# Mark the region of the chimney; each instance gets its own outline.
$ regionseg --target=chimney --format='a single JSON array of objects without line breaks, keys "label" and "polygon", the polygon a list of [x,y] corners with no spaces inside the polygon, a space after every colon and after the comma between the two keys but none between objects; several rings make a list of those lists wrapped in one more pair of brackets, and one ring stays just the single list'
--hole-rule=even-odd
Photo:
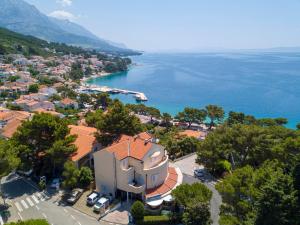
[{"label": "chimney", "polygon": [[130,155],[130,139],[128,137],[128,158]]}]

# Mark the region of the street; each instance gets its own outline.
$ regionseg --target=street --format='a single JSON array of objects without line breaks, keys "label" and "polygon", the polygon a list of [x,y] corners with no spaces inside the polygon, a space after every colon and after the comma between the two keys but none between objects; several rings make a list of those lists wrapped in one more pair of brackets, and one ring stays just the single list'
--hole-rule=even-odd
[{"label": "street", "polygon": [[54,195],[52,196],[48,196],[36,189],[36,187],[28,180],[17,175],[13,174],[2,180],[2,190],[6,197],[6,203],[10,204],[9,211],[10,215],[7,222],[22,220],[33,219],[45,219],[52,225],[106,225],[109,223],[99,221],[76,210],[69,206],[60,205],[59,201],[60,199]]},{"label": "street", "polygon": [[[213,222],[213,225],[218,225],[219,218],[220,208],[222,201],[221,197],[217,190],[215,188],[216,181],[215,180],[206,170],[205,174],[204,179],[202,183],[208,188],[212,191],[213,194],[210,202],[211,218]],[[194,170],[200,168],[198,169],[202,169],[205,171],[204,167],[197,164],[195,162],[197,156],[195,154],[180,160],[173,163],[170,163],[180,168],[182,173],[183,173],[183,183],[186,183],[191,184],[197,182],[201,182],[198,178],[194,178]]]}]

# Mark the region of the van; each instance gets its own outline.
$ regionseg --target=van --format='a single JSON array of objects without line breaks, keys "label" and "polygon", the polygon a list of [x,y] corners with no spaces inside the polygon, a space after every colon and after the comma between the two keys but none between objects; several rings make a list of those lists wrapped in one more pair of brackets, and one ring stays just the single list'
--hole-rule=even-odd
[{"label": "van", "polygon": [[98,193],[94,192],[90,194],[87,198],[87,205],[93,206],[97,201],[99,199],[100,195]]},{"label": "van", "polygon": [[108,208],[109,204],[109,199],[104,197],[103,197],[99,199],[94,206],[94,211],[99,213],[101,213],[99,212],[104,213],[107,208]]}]

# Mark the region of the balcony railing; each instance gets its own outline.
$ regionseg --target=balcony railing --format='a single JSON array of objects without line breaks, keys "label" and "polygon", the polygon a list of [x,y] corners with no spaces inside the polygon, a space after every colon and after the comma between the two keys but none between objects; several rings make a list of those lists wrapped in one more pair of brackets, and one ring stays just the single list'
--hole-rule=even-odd
[{"label": "balcony railing", "polygon": [[145,185],[139,184],[135,181],[132,181],[132,182],[128,184],[130,188],[130,192],[136,193],[137,194],[142,193],[145,189]]},{"label": "balcony railing", "polygon": [[168,155],[165,155],[160,162],[159,162],[148,168],[144,168],[144,171],[148,171],[153,170],[157,168],[161,167],[168,163]]}]

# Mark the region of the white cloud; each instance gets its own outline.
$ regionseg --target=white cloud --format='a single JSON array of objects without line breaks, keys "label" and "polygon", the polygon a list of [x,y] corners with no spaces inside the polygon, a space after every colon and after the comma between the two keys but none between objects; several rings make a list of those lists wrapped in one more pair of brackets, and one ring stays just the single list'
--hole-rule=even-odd
[{"label": "white cloud", "polygon": [[55,18],[64,20],[65,19],[72,21],[74,21],[76,18],[76,16],[69,12],[62,10],[58,10],[51,12],[49,15],[50,17],[54,17]]},{"label": "white cloud", "polygon": [[72,0],[57,0],[56,2],[62,5],[64,7],[73,5],[72,4]]}]

